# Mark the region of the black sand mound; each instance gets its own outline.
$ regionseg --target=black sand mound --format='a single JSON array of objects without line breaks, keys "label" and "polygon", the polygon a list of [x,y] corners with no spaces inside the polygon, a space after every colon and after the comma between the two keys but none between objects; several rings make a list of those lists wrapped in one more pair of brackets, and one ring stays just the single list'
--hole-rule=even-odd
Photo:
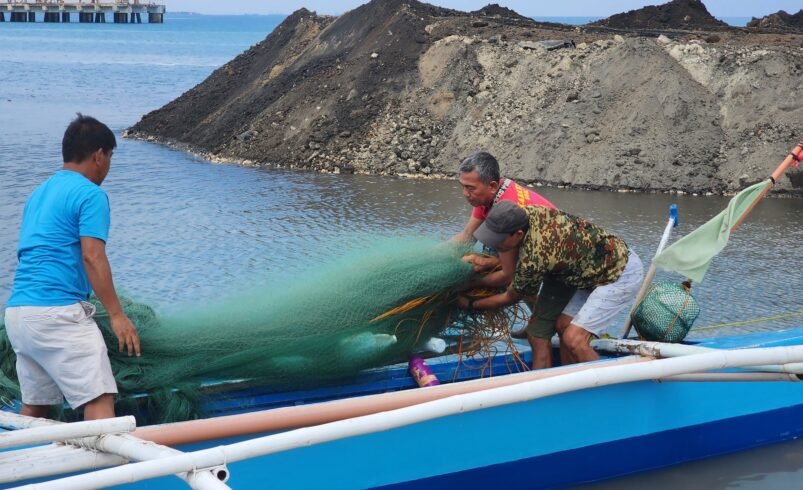
[{"label": "black sand mound", "polygon": [[640,9],[614,15],[610,17],[590,24],[590,25],[621,29],[669,29],[692,30],[720,29],[729,27],[726,23],[717,19],[710,14],[701,0],[673,0],[662,5],[645,7]]},{"label": "black sand mound", "polygon": [[527,17],[526,17],[511,9],[495,4],[490,4],[470,14],[481,16],[503,18],[531,21],[533,20]]},{"label": "black sand mound", "polygon": [[357,131],[372,121],[379,111],[398,95],[412,73],[416,73],[417,60],[430,38],[424,27],[435,17],[450,17],[455,12],[409,0],[375,0],[336,18],[320,16],[305,9],[294,12],[264,40],[216,71],[205,81],[166,106],[145,116],[132,128],[133,132],[157,134],[162,138],[190,143],[203,150],[217,152],[240,135],[245,139],[256,136],[264,159],[276,161],[293,161],[305,147],[315,148],[318,142]]}]

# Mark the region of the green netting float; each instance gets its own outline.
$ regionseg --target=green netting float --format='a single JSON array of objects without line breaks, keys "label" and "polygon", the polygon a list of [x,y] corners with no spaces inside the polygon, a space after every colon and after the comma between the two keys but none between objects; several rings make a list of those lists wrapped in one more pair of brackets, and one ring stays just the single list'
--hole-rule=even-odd
[{"label": "green netting float", "polygon": [[682,341],[688,333],[700,312],[699,306],[691,291],[690,285],[667,282],[660,282],[652,286],[632,313],[632,322],[640,337],[646,340],[676,343]]}]

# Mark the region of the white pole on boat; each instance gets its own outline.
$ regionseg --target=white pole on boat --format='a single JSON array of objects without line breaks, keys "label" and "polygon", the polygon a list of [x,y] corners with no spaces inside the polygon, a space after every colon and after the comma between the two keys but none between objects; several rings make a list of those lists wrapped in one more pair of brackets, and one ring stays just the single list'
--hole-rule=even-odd
[{"label": "white pole on boat", "polygon": [[632,339],[595,339],[590,342],[591,347],[596,350],[613,353],[638,355],[656,358],[676,357],[704,353],[715,349],[691,345],[676,343],[665,343],[654,341],[643,341]]},{"label": "white pole on boat", "polygon": [[749,372],[717,372],[713,373],[695,373],[672,376],[658,379],[659,382],[677,381],[684,382],[755,382],[759,381],[764,382],[774,382],[778,381],[791,382],[799,382],[800,378],[797,375],[785,373]]},{"label": "white pole on boat", "polygon": [[595,387],[663,378],[678,375],[728,368],[767,364],[783,364],[803,361],[803,346],[788,346],[756,349],[721,350],[677,358],[663,359],[629,365],[600,367],[539,380],[450,397],[399,409],[281,433],[232,444],[160,459],[131,464],[53,481],[20,487],[28,490],[65,489],[112,486],[189,471],[195,468],[208,468],[227,462],[231,463],[252,458],[355,436],[384,431],[443,417]]},{"label": "white pole on boat", "polygon": [[[116,464],[121,458],[123,464],[129,460],[138,461],[154,460],[184,454],[180,451],[139,439],[129,435],[119,435],[108,434],[101,436],[65,440],[69,446],[77,450],[84,449],[107,456],[100,458],[93,462],[89,457],[74,457],[75,468],[68,465],[70,461],[64,461],[62,465],[51,466],[43,463],[41,459],[30,465],[27,471],[22,472],[14,465],[8,468],[0,464],[0,482],[5,483],[24,480],[28,478],[49,476],[86,469],[94,469],[105,465],[104,463]],[[224,490],[230,488],[223,482],[229,478],[225,464],[208,467],[195,467],[175,475],[189,484],[191,488],[199,490]],[[34,428],[53,429],[71,425],[47,419],[28,417],[8,412],[0,411],[0,426],[33,430]],[[0,463],[5,463],[7,453],[3,453]],[[97,464],[97,466],[86,468],[92,464]],[[88,485],[92,488],[100,487]]]},{"label": "white pole on boat", "polygon": [[[657,267],[652,263],[646,273],[641,287],[624,323],[620,338],[625,338],[629,335],[632,325],[632,314],[643,299],[647,292],[657,271]],[[671,235],[672,229],[678,226],[678,209],[676,204],[671,204],[669,212],[669,217],[654,257],[657,257],[664,249]]]},{"label": "white pole on boat", "polygon": [[[160,446],[128,435],[113,437],[103,437],[79,441],[80,445],[96,450],[121,456],[130,460],[141,461],[156,461],[185,454],[178,450],[164,446]],[[224,461],[218,464],[207,467],[196,467],[192,470],[198,469],[195,474],[189,474],[184,477],[192,487],[204,490],[211,489],[225,489],[230,488],[223,483],[229,478],[229,473]]]},{"label": "white pole on boat", "polygon": [[[683,344],[667,343],[651,341],[640,341],[632,339],[596,339],[591,341],[592,349],[609,352],[644,356],[656,358],[665,358],[685,356],[721,350],[710,348]],[[803,375],[803,363],[788,363],[781,365],[746,366],[746,368],[756,371],[795,374]]]},{"label": "white pole on boat", "polygon": [[55,444],[4,452],[0,458],[0,484],[16,482],[81,471],[92,470],[125,464],[130,461],[116,455],[76,448],[69,445]]},{"label": "white pole on boat", "polygon": [[31,428],[0,433],[0,449],[51,442],[115,433],[133,432],[136,428],[136,422],[134,416],[86,421],[43,427]]}]

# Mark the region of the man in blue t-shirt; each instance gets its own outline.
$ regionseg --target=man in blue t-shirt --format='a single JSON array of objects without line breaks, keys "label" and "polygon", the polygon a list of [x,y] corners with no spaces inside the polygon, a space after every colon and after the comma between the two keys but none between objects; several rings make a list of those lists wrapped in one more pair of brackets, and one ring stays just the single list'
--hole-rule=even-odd
[{"label": "man in blue t-shirt", "polygon": [[110,222],[109,200],[100,186],[108,173],[116,139],[108,127],[95,119],[81,114],[66,129],[62,143],[63,168],[33,191],[24,208],[17,253],[18,265],[5,315],[6,330],[17,357],[16,365],[23,401],[21,414],[45,418],[51,405],[60,405],[65,398],[72,408],[83,407],[85,420],[114,417],[114,395],[117,389],[103,337],[93,318],[94,306],[87,302],[93,290],[109,314],[112,329],[117,337],[120,351],[140,356],[140,342],[136,328],[123,312],[113,284],[111,270],[105,251]]}]

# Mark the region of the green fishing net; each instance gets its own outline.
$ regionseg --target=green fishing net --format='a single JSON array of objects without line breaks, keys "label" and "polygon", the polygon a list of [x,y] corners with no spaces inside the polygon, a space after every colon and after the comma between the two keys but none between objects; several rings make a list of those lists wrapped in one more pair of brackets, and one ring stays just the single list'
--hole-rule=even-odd
[{"label": "green fishing net", "polygon": [[[200,385],[241,379],[264,386],[294,389],[321,385],[353,376],[365,369],[405,360],[415,345],[444,329],[456,313],[453,291],[473,277],[472,266],[460,260],[466,248],[425,239],[395,239],[380,242],[285,281],[231,295],[214,303],[189,306],[179,314],[160,316],[149,306],[124,299],[124,310],[138,328],[141,340],[142,357],[130,357],[117,352],[117,340],[110,328],[107,314],[96,300],[96,319],[106,340],[119,392],[118,413],[150,414],[149,423],[198,418]],[[14,355],[2,325],[0,330],[0,396],[18,400]]]},{"label": "green fishing net", "polygon": [[639,335],[646,340],[653,341],[670,342],[674,343],[682,341],[688,333],[700,312],[700,308],[689,287],[670,282],[661,282],[651,286],[644,298],[633,311],[632,322]]}]

